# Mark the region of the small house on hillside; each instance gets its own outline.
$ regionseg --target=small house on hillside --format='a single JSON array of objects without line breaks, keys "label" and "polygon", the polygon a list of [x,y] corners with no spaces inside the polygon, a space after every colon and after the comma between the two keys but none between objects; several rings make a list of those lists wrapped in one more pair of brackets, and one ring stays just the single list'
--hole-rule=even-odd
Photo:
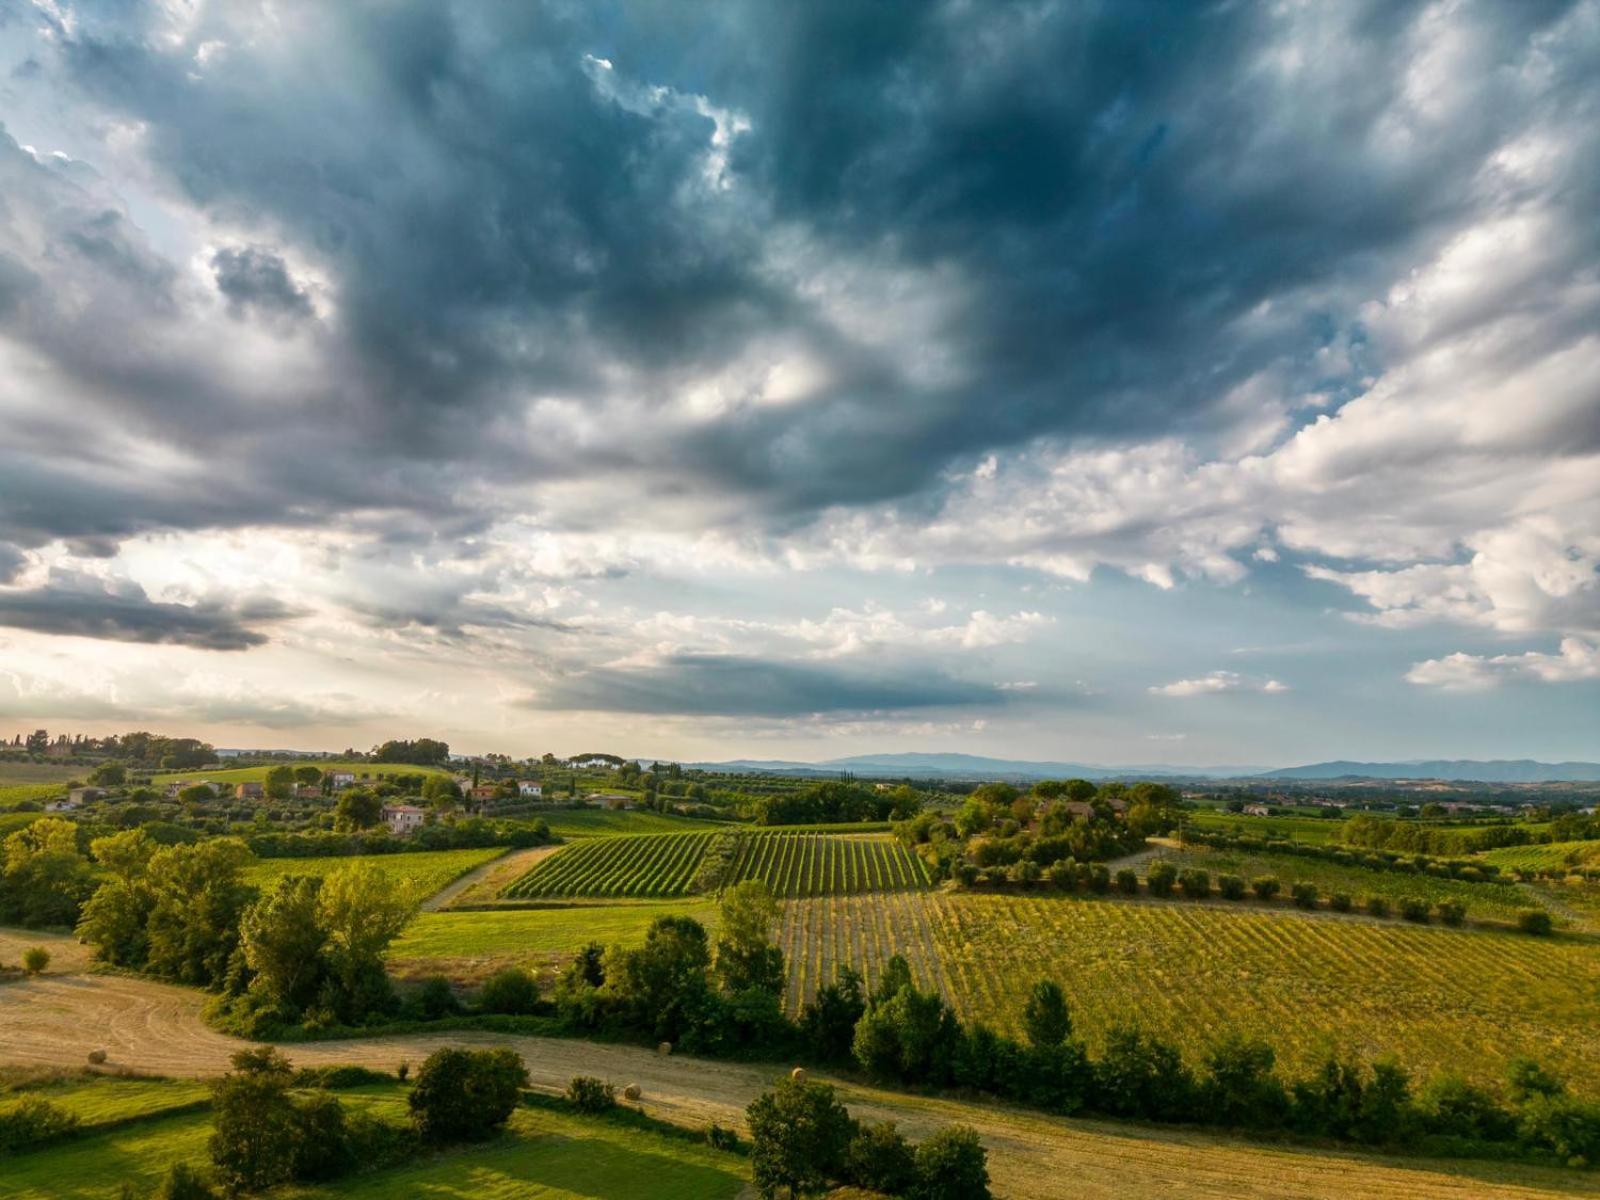
[{"label": "small house on hillside", "polygon": [[539,781],[531,780],[519,780],[517,785],[519,796],[527,798],[542,798],[542,785]]},{"label": "small house on hillside", "polygon": [[1088,821],[1093,819],[1095,814],[1093,807],[1090,803],[1083,801],[1066,801],[1059,806],[1061,810],[1069,814],[1076,819]]},{"label": "small house on hillside", "polygon": [[1242,812],[1246,815],[1265,817],[1270,815],[1268,807],[1261,804],[1248,804],[1243,807]]},{"label": "small house on hillside", "polygon": [[65,797],[47,802],[44,807],[45,812],[61,812],[77,810],[86,802],[99,799],[105,794],[103,790],[95,787],[78,787],[70,790]]},{"label": "small house on hillside", "polygon": [[294,794],[296,799],[315,799],[323,796],[322,788],[316,784],[300,783],[295,785]]},{"label": "small house on hillside", "polygon": [[391,834],[402,835],[413,833],[424,824],[425,810],[417,806],[406,804],[384,804],[380,811],[380,816]]},{"label": "small house on hillside", "polygon": [[496,799],[498,794],[498,785],[491,783],[482,783],[470,789],[469,798],[475,802],[484,803]]},{"label": "small house on hillside", "polygon": [[330,789],[337,790],[353,786],[355,782],[355,774],[350,771],[331,771],[326,774]]},{"label": "small house on hillside", "polygon": [[263,784],[259,782],[240,782],[235,789],[235,797],[240,800],[264,798],[265,789]]}]

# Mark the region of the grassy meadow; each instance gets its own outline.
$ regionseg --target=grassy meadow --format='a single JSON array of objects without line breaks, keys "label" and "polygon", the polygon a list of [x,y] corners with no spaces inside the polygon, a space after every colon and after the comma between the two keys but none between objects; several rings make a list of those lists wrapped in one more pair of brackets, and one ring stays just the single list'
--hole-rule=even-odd
[{"label": "grassy meadow", "polygon": [[334,771],[350,771],[359,776],[365,774],[371,776],[416,775],[453,777],[453,772],[440,767],[395,763],[376,763],[369,761],[309,760],[304,762],[280,763],[247,767],[215,767],[156,773],[152,777],[153,784],[162,785],[170,782],[208,780],[215,783],[232,785],[244,782],[264,782],[268,772],[278,766],[312,766],[326,773]]},{"label": "grassy meadow", "polygon": [[1339,841],[1344,821],[1339,819],[1295,815],[1264,817],[1235,813],[1219,808],[1201,807],[1185,814],[1185,825],[1200,832],[1244,835],[1275,838],[1324,845]]},{"label": "grassy meadow", "polygon": [[[704,1200],[732,1199],[743,1189],[749,1172],[744,1158],[696,1143],[610,1122],[526,1108],[516,1110],[506,1133],[486,1144],[423,1155],[415,1162],[314,1187],[302,1186],[275,1189],[274,1197],[413,1196],[538,1200],[589,1196],[620,1200]],[[174,1161],[205,1167],[211,1115],[202,1111],[138,1121],[13,1158],[0,1173],[0,1197],[9,1200],[112,1200],[126,1181],[147,1192]],[[393,1086],[339,1094],[345,1104],[396,1120],[404,1120],[404,1089]]]},{"label": "grassy meadow", "polygon": [[262,889],[269,887],[277,878],[287,875],[311,875],[320,877],[342,867],[357,863],[372,864],[394,883],[409,883],[420,898],[432,895],[467,872],[504,854],[504,847],[350,856],[306,857],[261,859],[246,867],[246,881]]}]

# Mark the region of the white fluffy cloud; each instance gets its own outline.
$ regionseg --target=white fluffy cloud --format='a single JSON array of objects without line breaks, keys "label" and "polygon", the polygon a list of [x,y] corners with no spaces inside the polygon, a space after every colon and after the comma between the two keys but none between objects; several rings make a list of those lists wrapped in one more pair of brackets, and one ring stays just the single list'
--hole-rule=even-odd
[{"label": "white fluffy cloud", "polygon": [[1274,694],[1290,691],[1288,686],[1275,679],[1258,679],[1246,677],[1235,672],[1220,670],[1198,677],[1178,680],[1167,684],[1149,687],[1148,691],[1152,694],[1171,697],[1192,697],[1231,692],[1256,692]]},{"label": "white fluffy cloud", "polygon": [[1525,679],[1548,683],[1563,683],[1600,679],[1600,647],[1573,637],[1561,640],[1558,652],[1551,654],[1534,651],[1493,656],[1477,656],[1460,652],[1414,664],[1405,677],[1413,684],[1450,690],[1485,690],[1509,679]]}]

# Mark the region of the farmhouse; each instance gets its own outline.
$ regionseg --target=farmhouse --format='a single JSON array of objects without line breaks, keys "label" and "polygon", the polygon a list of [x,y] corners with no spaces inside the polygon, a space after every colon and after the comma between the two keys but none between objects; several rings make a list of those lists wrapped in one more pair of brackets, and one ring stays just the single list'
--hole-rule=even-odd
[{"label": "farmhouse", "polygon": [[322,789],[318,784],[297,783],[294,789],[294,796],[299,799],[313,799],[322,797]]},{"label": "farmhouse", "polygon": [[384,804],[379,813],[391,834],[404,835],[413,832],[422,826],[426,810],[416,806],[407,804]]},{"label": "farmhouse", "polygon": [[469,798],[476,802],[487,802],[496,799],[498,792],[498,785],[491,783],[482,783],[471,788],[469,792]]},{"label": "farmhouse", "polygon": [[71,811],[77,809],[87,802],[98,799],[105,794],[102,789],[91,787],[78,787],[70,790],[66,797],[48,802],[43,809],[48,812],[56,812]]},{"label": "farmhouse", "polygon": [[533,798],[542,798],[542,783],[532,780],[519,780],[517,785],[519,796]]},{"label": "farmhouse", "polygon": [[355,776],[352,771],[330,771],[326,776],[331,790],[337,790],[354,786]]},{"label": "farmhouse", "polygon": [[1270,815],[1268,807],[1261,804],[1248,804],[1243,807],[1242,812],[1246,815],[1266,817]]},{"label": "farmhouse", "polygon": [[265,793],[263,784],[259,782],[242,782],[236,785],[235,794],[236,799],[261,799]]}]

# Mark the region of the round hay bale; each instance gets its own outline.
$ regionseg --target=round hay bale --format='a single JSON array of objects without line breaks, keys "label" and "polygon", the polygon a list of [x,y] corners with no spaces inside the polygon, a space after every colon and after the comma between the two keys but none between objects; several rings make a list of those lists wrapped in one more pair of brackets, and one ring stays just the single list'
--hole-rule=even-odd
[{"label": "round hay bale", "polygon": [[661,1056],[670,1055],[672,1051],[672,1043],[663,1041],[658,1044],[657,1051]]},{"label": "round hay bale", "polygon": [[637,1083],[630,1083],[625,1087],[623,1092],[624,1098],[630,1101],[637,1101],[641,1099],[642,1094],[642,1090]]},{"label": "round hay bale", "polygon": [[87,1055],[89,1063],[97,1065],[105,1063],[108,1057],[108,1052],[104,1049],[93,1049]]},{"label": "round hay bale", "polygon": [[789,1078],[796,1083],[805,1083],[808,1077],[807,1071],[801,1067],[794,1067],[790,1073]]}]

